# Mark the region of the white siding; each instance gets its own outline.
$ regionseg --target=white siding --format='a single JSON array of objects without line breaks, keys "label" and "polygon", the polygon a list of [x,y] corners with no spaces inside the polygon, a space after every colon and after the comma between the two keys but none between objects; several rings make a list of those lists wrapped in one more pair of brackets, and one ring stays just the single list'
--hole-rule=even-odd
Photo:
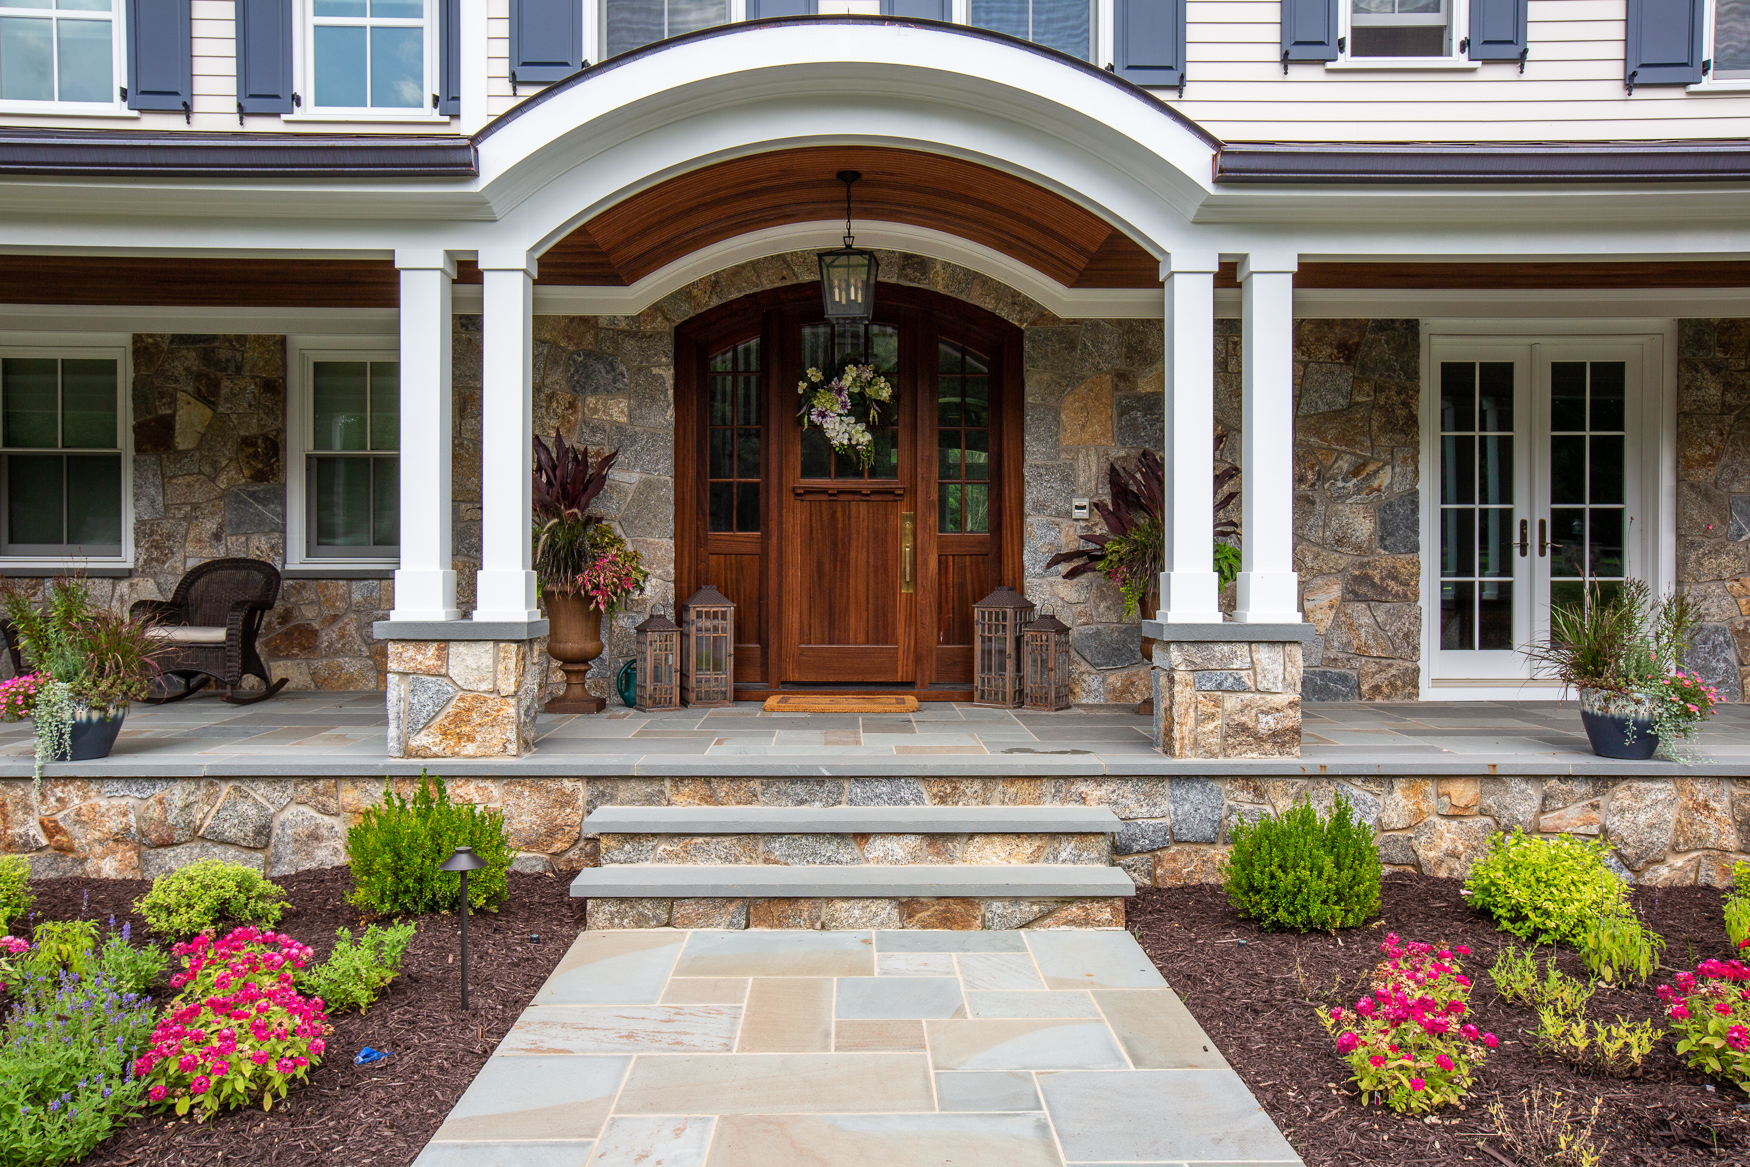
[{"label": "white siding", "polygon": [[1750,135],[1750,95],[1707,96],[1677,87],[1640,87],[1629,97],[1623,80],[1626,0],[1529,0],[1529,56],[1522,76],[1516,63],[1487,63],[1465,71],[1341,71],[1315,64],[1293,64],[1285,78],[1280,60],[1279,0],[1188,0],[1187,85],[1182,99],[1172,89],[1158,92],[1164,100],[1226,141],[1600,140],[1735,137]]}]

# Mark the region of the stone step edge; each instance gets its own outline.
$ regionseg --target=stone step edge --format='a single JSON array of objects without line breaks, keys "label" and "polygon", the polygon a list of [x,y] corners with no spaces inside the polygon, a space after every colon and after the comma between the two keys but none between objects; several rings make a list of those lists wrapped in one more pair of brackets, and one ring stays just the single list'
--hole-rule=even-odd
[{"label": "stone step edge", "polygon": [[1043,898],[1073,896],[1131,896],[1136,886],[1122,868],[1093,865],[1000,865],[812,866],[615,864],[582,870],[569,886],[573,898],[922,898],[973,897]]},{"label": "stone step edge", "polygon": [[653,807],[603,806],[588,814],[582,826],[587,834],[956,834],[960,833],[1053,834],[1117,833],[1124,824],[1108,807],[825,807]]}]

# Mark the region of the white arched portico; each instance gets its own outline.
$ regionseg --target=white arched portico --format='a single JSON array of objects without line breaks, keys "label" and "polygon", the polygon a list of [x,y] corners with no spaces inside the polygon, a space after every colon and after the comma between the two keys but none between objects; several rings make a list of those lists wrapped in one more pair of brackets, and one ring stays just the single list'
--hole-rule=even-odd
[{"label": "white arched portico", "polygon": [[[1257,423],[1246,427],[1241,459],[1251,490],[1238,622],[1299,621],[1290,546],[1290,366],[1290,293],[1294,256],[1218,248],[1190,218],[1207,194],[1215,143],[1153,98],[1109,75],[1000,40],[898,25],[827,22],[814,27],[758,26],[696,36],[595,69],[532,100],[480,133],[478,197],[490,220],[449,226],[456,241],[396,250],[403,286],[401,346],[406,362],[402,459],[423,464],[403,476],[403,550],[391,627],[454,622],[455,586],[448,543],[447,482],[449,388],[441,351],[448,326],[446,264],[472,250],[481,266],[485,403],[482,558],[473,623],[480,637],[504,638],[538,619],[528,528],[529,356],[534,274],[540,253],[597,217],[711,165],[824,145],[888,147],[961,160],[1041,189],[1115,228],[1154,257],[1164,289],[1077,288],[1005,252],[939,228],[858,216],[859,243],[932,255],[995,277],[1064,317],[1162,316],[1167,342],[1168,529],[1159,618],[1185,629],[1221,622],[1211,548],[1214,280],[1220,258],[1244,258],[1248,402],[1258,399]],[[763,256],[837,244],[841,226],[812,215],[715,240],[645,273],[627,286],[543,290],[579,313],[634,314],[700,276]]]}]

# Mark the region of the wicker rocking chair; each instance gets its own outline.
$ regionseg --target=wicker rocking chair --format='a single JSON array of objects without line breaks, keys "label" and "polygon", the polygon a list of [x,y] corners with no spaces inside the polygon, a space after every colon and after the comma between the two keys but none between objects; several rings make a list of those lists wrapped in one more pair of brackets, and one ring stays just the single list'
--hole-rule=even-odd
[{"label": "wicker rocking chair", "polygon": [[[271,564],[247,558],[228,558],[201,563],[183,576],[169,601],[141,600],[131,606],[129,616],[153,620],[156,632],[172,646],[162,663],[163,674],[180,678],[184,689],[148,702],[162,704],[179,701],[217,681],[225,685],[224,701],[240,705],[253,704],[277,694],[288,680],[273,680],[256,644],[266,614],[274,608],[280,588],[280,574]],[[240,697],[236,690],[245,676],[258,677],[266,688],[260,692]]]}]

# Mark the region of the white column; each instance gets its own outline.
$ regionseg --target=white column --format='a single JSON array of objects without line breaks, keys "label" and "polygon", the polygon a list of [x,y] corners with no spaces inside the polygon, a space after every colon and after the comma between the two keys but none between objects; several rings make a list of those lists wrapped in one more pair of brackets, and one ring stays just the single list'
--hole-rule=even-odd
[{"label": "white column", "polygon": [[472,618],[478,621],[527,621],[539,619],[535,573],[531,569],[532,283],[537,263],[524,250],[482,250],[478,256],[483,275],[482,518],[482,565],[477,577],[477,606]]},{"label": "white column", "polygon": [[1298,578],[1293,568],[1293,401],[1292,378],[1293,301],[1292,279],[1299,262],[1294,253],[1252,253],[1238,265],[1242,292],[1243,395],[1241,468],[1242,510],[1242,567],[1236,581],[1237,599],[1233,620],[1251,623],[1299,623]]},{"label": "white column", "polygon": [[456,263],[449,252],[439,249],[398,250],[394,259],[400,272],[400,567],[395,574],[395,604],[390,620],[447,621],[459,619],[452,556],[451,462],[452,458],[451,329],[451,295]]},{"label": "white column", "polygon": [[1174,623],[1217,623],[1224,619],[1219,609],[1217,576],[1213,568],[1213,367],[1214,275],[1219,263],[1215,252],[1175,252],[1161,263],[1161,273],[1166,286],[1165,351],[1165,407],[1166,517],[1164,570],[1160,577],[1160,606],[1156,619]]}]

